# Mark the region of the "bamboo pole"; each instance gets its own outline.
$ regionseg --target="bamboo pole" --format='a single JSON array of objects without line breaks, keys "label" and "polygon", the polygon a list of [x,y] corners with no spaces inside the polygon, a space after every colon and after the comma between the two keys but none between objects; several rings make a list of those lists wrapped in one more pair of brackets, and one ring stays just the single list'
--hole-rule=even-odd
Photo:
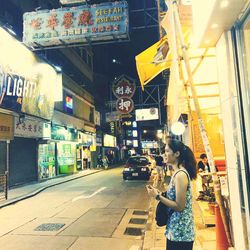
[{"label": "bamboo pole", "polygon": [[212,171],[212,175],[214,184],[214,189],[216,201],[219,205],[223,223],[227,237],[229,245],[232,246],[232,243],[229,228],[228,223],[226,219],[226,213],[225,208],[223,204],[221,192],[220,183],[218,177],[216,173],[212,151],[209,142],[206,130],[201,116],[201,112],[196,92],[195,88],[193,84],[193,79],[187,51],[187,47],[185,45],[180,22],[177,6],[177,1],[175,0],[171,3],[173,3],[173,10],[175,23],[179,37],[183,54],[183,57],[188,76],[188,79],[190,86],[193,98],[195,108],[198,118],[198,122],[203,142],[208,159],[209,164]]}]

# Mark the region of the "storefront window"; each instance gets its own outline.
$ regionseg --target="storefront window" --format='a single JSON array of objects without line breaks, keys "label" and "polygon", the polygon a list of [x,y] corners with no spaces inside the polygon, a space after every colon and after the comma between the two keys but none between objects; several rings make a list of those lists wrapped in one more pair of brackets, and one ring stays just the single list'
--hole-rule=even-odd
[{"label": "storefront window", "polygon": [[[241,188],[240,192],[241,196],[241,206],[243,214],[245,217],[244,221],[246,222],[245,228],[247,231],[246,236],[250,237],[250,222],[249,213],[250,195],[249,197],[250,189],[250,130],[250,15],[244,17],[236,28],[236,35],[235,37],[236,41],[235,45],[236,49],[236,57],[237,55],[236,67],[238,74],[239,87],[238,88],[239,93],[242,116],[241,115],[242,130],[243,148],[244,162],[239,170],[240,174],[240,184]],[[240,159],[237,160],[240,161]],[[246,240],[247,243],[247,237]]]}]

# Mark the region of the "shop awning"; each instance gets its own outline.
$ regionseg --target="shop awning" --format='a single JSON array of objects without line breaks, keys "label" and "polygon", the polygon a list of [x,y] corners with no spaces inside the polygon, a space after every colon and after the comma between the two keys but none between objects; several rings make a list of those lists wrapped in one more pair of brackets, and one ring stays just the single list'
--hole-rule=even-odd
[{"label": "shop awning", "polygon": [[[218,84],[215,51],[214,47],[208,49],[191,49],[189,53],[190,59],[190,64],[193,75],[194,85],[196,90],[199,103],[201,109],[203,113],[219,113],[219,89]],[[173,77],[170,76],[169,88],[168,90],[167,105],[172,107],[172,117],[176,120],[181,113],[188,113],[188,100],[190,104],[191,110],[195,110],[192,98],[193,99],[188,81],[187,80],[187,74],[184,62],[182,62],[180,67],[182,72],[181,84],[178,87],[176,92],[175,88],[175,84]],[[174,104],[178,103],[178,105]]]},{"label": "shop awning", "polygon": [[248,1],[249,0],[229,0],[225,1],[219,0],[212,0],[206,1],[196,0],[192,0],[193,20],[193,28],[195,36],[194,39],[196,46],[206,47],[208,46],[213,47],[216,43],[220,37],[224,30],[229,30],[237,19],[241,11]]}]

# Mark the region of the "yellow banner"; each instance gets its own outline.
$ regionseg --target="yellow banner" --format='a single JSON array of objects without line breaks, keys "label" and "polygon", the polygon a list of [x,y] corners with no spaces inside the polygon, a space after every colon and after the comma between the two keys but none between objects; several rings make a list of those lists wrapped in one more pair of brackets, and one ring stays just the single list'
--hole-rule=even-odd
[{"label": "yellow banner", "polygon": [[170,68],[171,64],[171,56],[170,58],[168,39],[165,35],[162,39],[144,51],[135,57],[136,61],[137,72],[139,77],[142,88],[144,90],[144,86],[165,69]]},{"label": "yellow banner", "polygon": [[0,139],[3,140],[12,140],[14,136],[14,121],[13,116],[5,114],[0,113]]}]

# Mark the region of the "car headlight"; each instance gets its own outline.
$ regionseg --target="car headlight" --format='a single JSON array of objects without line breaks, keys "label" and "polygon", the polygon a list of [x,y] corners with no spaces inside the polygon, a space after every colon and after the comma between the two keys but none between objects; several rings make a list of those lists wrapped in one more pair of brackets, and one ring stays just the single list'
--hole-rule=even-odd
[{"label": "car headlight", "polygon": [[124,168],[124,171],[130,171],[130,169],[128,168]]}]

